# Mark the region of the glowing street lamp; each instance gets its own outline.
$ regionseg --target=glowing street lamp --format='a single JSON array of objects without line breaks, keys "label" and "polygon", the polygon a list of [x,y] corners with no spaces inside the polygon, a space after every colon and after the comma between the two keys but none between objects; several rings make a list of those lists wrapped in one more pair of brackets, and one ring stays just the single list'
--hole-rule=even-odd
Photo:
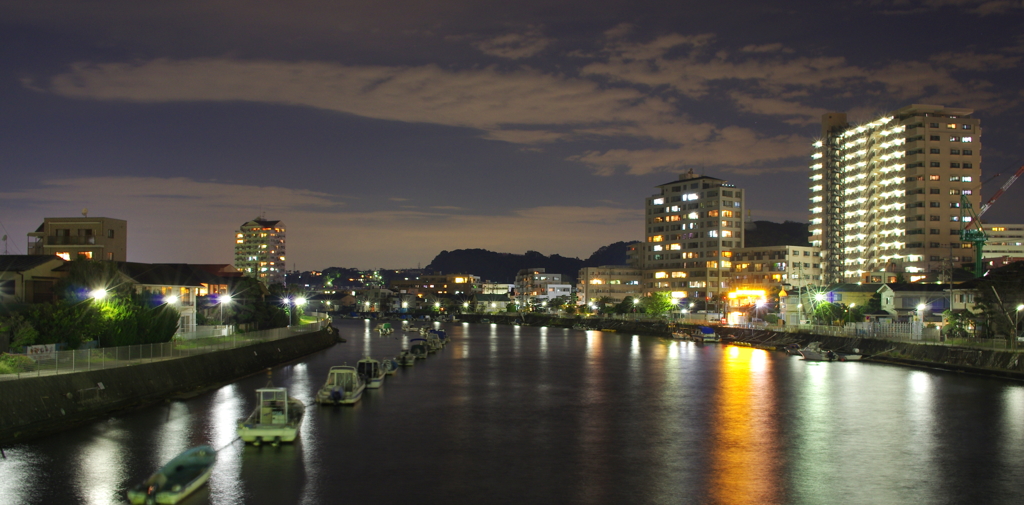
[{"label": "glowing street lamp", "polygon": [[89,296],[95,300],[102,300],[106,298],[108,294],[105,289],[95,289],[89,292]]},{"label": "glowing street lamp", "polygon": [[165,297],[164,298],[164,303],[169,305],[173,305],[177,303],[178,303],[179,300],[177,296],[173,295],[169,295]]},{"label": "glowing street lamp", "polygon": [[222,294],[218,296],[218,302],[220,306],[220,323],[223,327],[224,323],[224,316],[223,312],[225,304],[231,303],[232,297],[228,294]]}]

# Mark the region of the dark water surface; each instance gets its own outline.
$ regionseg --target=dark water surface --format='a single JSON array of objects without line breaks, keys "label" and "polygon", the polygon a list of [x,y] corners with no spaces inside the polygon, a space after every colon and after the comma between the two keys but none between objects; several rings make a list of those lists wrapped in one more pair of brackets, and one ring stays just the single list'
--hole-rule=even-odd
[{"label": "dark water surface", "polygon": [[255,407],[255,389],[267,383],[265,375],[252,376],[186,401],[176,401],[117,416],[10,449],[0,464],[0,504],[125,504],[124,491],[187,447],[206,443],[221,449],[210,484],[182,504],[373,503],[377,504],[484,503],[694,503],[897,504],[1024,503],[1024,386],[1017,383],[864,363],[811,363],[781,354],[734,346],[693,344],[625,334],[524,327],[452,324],[444,326],[453,340],[447,348],[387,378],[383,389],[367,391],[355,407],[318,407],[311,401],[331,365],[353,364],[367,352],[378,358],[398,353],[403,335],[380,337],[370,332],[369,321],[336,321],[347,342],[274,370],[274,382],[309,405],[298,442],[277,448],[244,446],[236,439],[235,424]]}]

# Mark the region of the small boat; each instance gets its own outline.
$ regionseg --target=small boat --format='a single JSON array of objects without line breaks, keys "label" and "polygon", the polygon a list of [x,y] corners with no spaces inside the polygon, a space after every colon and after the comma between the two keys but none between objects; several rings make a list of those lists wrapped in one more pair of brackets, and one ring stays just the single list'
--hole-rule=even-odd
[{"label": "small boat", "polygon": [[419,338],[409,340],[410,345],[409,352],[417,359],[426,359],[429,351],[427,339]]},{"label": "small boat", "polygon": [[332,366],[329,371],[327,379],[323,387],[317,392],[316,401],[320,404],[353,404],[359,401],[365,389],[366,384],[363,378],[353,366]]},{"label": "small boat", "polygon": [[439,329],[432,329],[428,331],[428,333],[436,335],[440,342],[442,347],[451,341],[447,334],[445,330]]},{"label": "small boat", "polygon": [[393,375],[398,371],[399,365],[397,359],[393,358],[387,358],[382,361],[381,365],[384,370],[385,374],[389,375]]},{"label": "small boat", "polygon": [[798,351],[805,361],[832,361],[838,359],[838,354],[830,350],[825,350],[821,348],[821,342],[814,341],[816,342],[811,342],[806,346]]},{"label": "small boat", "polygon": [[706,326],[700,326],[694,333],[695,338],[700,340],[706,343],[709,342],[719,342],[723,339],[717,334],[713,328]]},{"label": "small boat", "polygon": [[174,504],[183,499],[207,482],[211,474],[213,466],[216,461],[216,452],[211,446],[203,445],[188,449],[174,458],[141,483],[127,490],[127,497],[131,504]]},{"label": "small boat", "polygon": [[443,348],[443,344],[436,334],[428,333],[426,336],[426,340],[428,353],[433,353]]},{"label": "small boat", "polygon": [[406,349],[402,349],[396,359],[400,366],[415,366],[416,356],[412,354],[410,350]]},{"label": "small boat", "polygon": [[367,389],[376,389],[382,387],[386,373],[378,360],[367,357],[358,361],[356,367],[358,373],[363,376]]},{"label": "small boat", "polygon": [[387,335],[393,333],[394,331],[393,327],[392,327],[391,323],[381,323],[376,326],[375,331],[378,331],[381,336]]},{"label": "small boat", "polygon": [[258,446],[265,442],[269,442],[275,447],[282,442],[293,442],[298,434],[298,428],[305,410],[305,406],[301,401],[289,397],[287,389],[272,387],[269,383],[267,388],[257,389],[257,407],[247,418],[239,423],[236,434],[245,442]]}]

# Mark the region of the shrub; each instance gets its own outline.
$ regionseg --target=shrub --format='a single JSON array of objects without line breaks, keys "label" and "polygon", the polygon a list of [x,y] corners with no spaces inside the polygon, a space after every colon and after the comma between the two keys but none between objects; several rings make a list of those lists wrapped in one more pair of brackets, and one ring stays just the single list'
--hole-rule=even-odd
[{"label": "shrub", "polygon": [[27,356],[8,354],[5,353],[0,355],[0,374],[8,374],[29,371],[36,362]]}]

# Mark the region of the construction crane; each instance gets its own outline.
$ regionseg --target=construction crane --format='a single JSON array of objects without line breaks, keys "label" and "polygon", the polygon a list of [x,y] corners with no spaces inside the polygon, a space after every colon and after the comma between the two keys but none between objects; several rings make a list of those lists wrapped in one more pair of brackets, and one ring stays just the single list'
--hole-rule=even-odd
[{"label": "construction crane", "polygon": [[966,195],[961,195],[960,212],[960,241],[971,243],[975,253],[975,277],[981,277],[984,272],[982,259],[984,246],[988,238],[983,228],[980,218],[1005,192],[1024,172],[1024,164],[1000,188],[991,198],[980,207],[979,211],[975,213]]}]

